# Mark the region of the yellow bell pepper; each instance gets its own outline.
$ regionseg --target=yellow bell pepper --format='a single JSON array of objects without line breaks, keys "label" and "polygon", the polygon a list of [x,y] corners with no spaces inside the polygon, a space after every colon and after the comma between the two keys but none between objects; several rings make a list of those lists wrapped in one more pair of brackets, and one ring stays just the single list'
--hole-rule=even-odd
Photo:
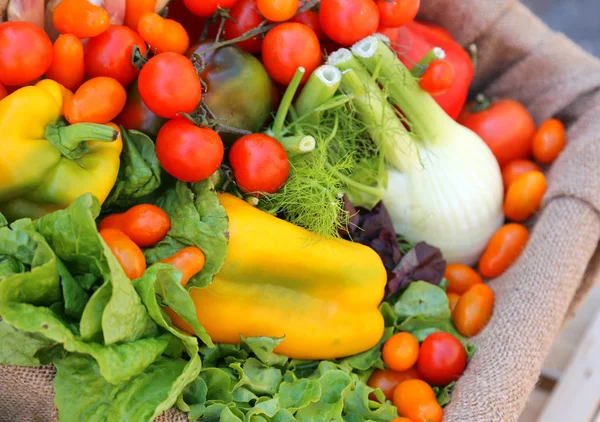
[{"label": "yellow bell pepper", "polygon": [[61,85],[51,80],[42,80],[34,86],[27,86],[19,89],[0,102],[0,211],[10,220],[26,217],[35,218],[67,206],[78,196],[90,192],[102,202],[106,199],[116,180],[118,173],[122,143],[115,126],[84,123],[68,126],[61,117],[64,99],[73,94]]},{"label": "yellow bell pepper", "polygon": [[[255,208],[244,201],[229,194],[220,194],[219,198],[229,218],[229,245],[225,263],[208,288],[193,288],[190,292],[196,306],[198,319],[215,342],[234,344],[240,342],[240,334],[246,337],[255,336],[286,337],[275,351],[297,359],[327,359],[343,357],[362,352],[374,346],[383,336],[384,322],[378,307],[383,298],[386,281],[386,271],[377,253],[363,245],[340,239],[315,239],[310,232]],[[168,311],[175,325],[193,334],[192,328],[173,312]]]}]

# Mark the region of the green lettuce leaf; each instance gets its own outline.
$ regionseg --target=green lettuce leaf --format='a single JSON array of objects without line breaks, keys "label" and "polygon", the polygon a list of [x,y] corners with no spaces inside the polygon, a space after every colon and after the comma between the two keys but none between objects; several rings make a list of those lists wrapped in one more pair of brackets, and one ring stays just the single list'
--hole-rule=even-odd
[{"label": "green lettuce leaf", "polygon": [[152,264],[170,256],[186,246],[195,246],[202,250],[207,260],[202,270],[189,280],[188,287],[207,287],[223,264],[227,253],[228,237],[228,220],[224,209],[220,204],[211,182],[207,181],[193,184],[189,186],[182,182],[178,182],[174,188],[170,189],[158,199],[156,205],[163,209],[169,216],[172,222],[171,228],[165,238],[155,246],[144,251],[148,264]]},{"label": "green lettuce leaf", "polygon": [[36,357],[36,353],[41,349],[50,346],[52,342],[41,336],[32,335],[18,330],[13,327],[3,320],[0,320],[0,364],[10,365],[31,366],[37,366],[41,365],[40,360]]},{"label": "green lettuce leaf", "polygon": [[140,199],[155,191],[161,185],[161,167],[156,155],[154,142],[147,135],[135,130],[128,131],[121,127],[123,142],[123,148],[117,180],[103,206],[106,211],[115,208],[126,208],[138,203]]},{"label": "green lettuce leaf", "polygon": [[445,407],[451,400],[451,394],[454,387],[456,383],[453,382],[443,387],[432,387],[436,395],[436,398],[440,406]]}]

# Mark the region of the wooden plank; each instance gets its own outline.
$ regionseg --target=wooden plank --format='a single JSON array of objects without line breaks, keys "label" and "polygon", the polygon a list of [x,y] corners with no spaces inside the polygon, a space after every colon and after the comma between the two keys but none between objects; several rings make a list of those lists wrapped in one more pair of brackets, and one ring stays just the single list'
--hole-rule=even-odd
[{"label": "wooden plank", "polygon": [[563,373],[559,382],[553,392],[538,420],[542,422],[562,422],[566,421],[589,422],[593,421],[600,403],[600,359],[597,358],[600,354],[600,312],[596,312],[593,320],[566,369]]}]

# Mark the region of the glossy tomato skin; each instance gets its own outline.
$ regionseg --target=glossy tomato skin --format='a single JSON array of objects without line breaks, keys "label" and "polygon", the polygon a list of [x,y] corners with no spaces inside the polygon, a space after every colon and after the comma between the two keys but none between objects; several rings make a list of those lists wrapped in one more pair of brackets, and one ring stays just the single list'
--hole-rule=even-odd
[{"label": "glossy tomato skin", "polygon": [[520,159],[509,162],[502,170],[502,175],[505,191],[508,190],[509,186],[519,177],[523,174],[532,171],[541,171],[538,165],[532,161]]},{"label": "glossy tomato skin", "polygon": [[405,371],[400,372],[387,369],[385,370],[378,369],[373,372],[367,381],[367,385],[373,388],[379,388],[385,396],[387,400],[392,400],[394,391],[398,384],[403,381],[411,379],[422,379],[422,375],[418,371],[415,365],[413,367]]},{"label": "glossy tomato skin", "polygon": [[545,175],[539,171],[531,171],[520,176],[512,183],[508,189],[504,203],[504,213],[507,218],[513,221],[521,222],[526,220],[538,210],[542,202],[547,187]]},{"label": "glossy tomato skin", "polygon": [[419,421],[438,422],[442,422],[443,412],[441,406],[438,404],[435,393],[430,385],[424,381],[416,379],[402,381],[395,389],[393,397],[393,404],[397,407],[399,415],[415,422]]},{"label": "glossy tomato skin", "polygon": [[51,79],[59,83],[71,91],[75,91],[83,82],[85,75],[84,49],[80,39],[73,35],[69,34],[65,34],[59,36],[54,43],[53,50],[53,58],[52,63],[46,72],[46,78]]},{"label": "glossy tomato skin", "polygon": [[218,8],[225,9],[229,9],[236,4],[237,0],[184,0],[184,3],[187,9],[192,13],[198,16],[205,17],[210,17],[217,12]]},{"label": "glossy tomato skin", "polygon": [[71,124],[86,122],[103,124],[111,122],[121,112],[125,105],[127,95],[125,90],[121,84],[113,78],[107,77],[97,77],[88,80],[81,85],[73,95],[65,100],[63,110],[65,119]]},{"label": "glossy tomato skin", "polygon": [[163,210],[156,206],[151,204],[139,204],[126,211],[123,215],[123,220],[120,224],[121,229],[134,243],[143,248],[149,247],[154,245],[163,239],[167,234],[171,226],[171,222],[169,217]]},{"label": "glossy tomato skin", "polygon": [[473,103],[467,105],[459,117],[458,122],[472,130],[481,137],[486,144],[490,147],[501,168],[516,159],[527,159],[531,156],[533,138],[536,131],[536,127],[532,117],[525,107],[519,102],[509,99],[502,99],[494,102],[484,111],[472,111]]},{"label": "glossy tomato skin", "polygon": [[189,37],[187,32],[183,26],[177,21],[170,19],[166,19],[156,13],[146,13],[140,17],[138,24],[138,32],[150,47],[153,53],[157,54],[165,52],[173,52],[183,54],[189,49]]},{"label": "glossy tomato skin", "polygon": [[142,100],[149,110],[160,117],[169,118],[174,118],[180,113],[190,113],[196,108],[201,99],[202,86],[193,64],[186,56],[177,53],[167,52],[153,57],[143,67],[138,80],[138,87]]},{"label": "glossy tomato skin", "polygon": [[281,22],[286,21],[292,18],[296,12],[299,6],[299,0],[257,0],[257,4],[259,11],[264,17],[266,19],[273,22]]},{"label": "glossy tomato skin", "polygon": [[218,169],[223,159],[224,147],[219,135],[211,129],[201,128],[184,118],[178,117],[166,123],[159,132],[156,142],[156,153],[161,166],[174,177],[185,182],[198,182],[206,179]]},{"label": "glossy tomato skin", "polygon": [[235,180],[243,191],[255,193],[276,193],[288,179],[290,167],[286,151],[277,140],[267,135],[259,134],[252,134],[244,136],[236,141],[230,150],[229,159],[234,172]]},{"label": "glossy tomato skin", "polygon": [[566,133],[565,128],[562,122],[556,119],[549,119],[542,124],[536,133],[533,140],[533,154],[536,160],[537,161],[543,164],[548,164],[556,160],[566,145]]},{"label": "glossy tomato skin", "polygon": [[0,24],[0,84],[12,86],[23,86],[42,76],[51,65],[53,54],[53,46],[47,34],[41,29],[32,23],[23,21],[13,21]]},{"label": "glossy tomato skin", "polygon": [[460,295],[456,293],[448,292],[447,295],[448,300],[449,304],[449,308],[452,313],[456,307],[457,304],[460,299],[461,296]]},{"label": "glossy tomato skin", "polygon": [[421,88],[433,96],[441,95],[448,91],[448,90],[454,82],[455,78],[455,71],[451,64],[444,60],[433,60],[419,81]]},{"label": "glossy tomato skin", "polygon": [[417,365],[419,372],[423,375],[423,379],[432,385],[443,386],[457,380],[462,374],[466,366],[467,356],[465,349],[461,342],[454,336],[445,332],[437,332],[429,335],[422,343]]},{"label": "glossy tomato skin", "polygon": [[419,344],[417,340],[412,334],[405,332],[395,334],[386,341],[382,349],[382,357],[386,365],[391,369],[397,371],[405,371],[414,366],[417,361],[419,353]]},{"label": "glossy tomato skin", "polygon": [[190,279],[199,272],[201,271],[205,263],[205,256],[202,251],[198,248],[191,246],[182,249],[170,256],[158,262],[172,264],[176,268],[182,273],[182,277],[179,283],[183,286],[186,286]]},{"label": "glossy tomato skin", "polygon": [[[291,22],[295,22],[303,24],[311,28],[315,33],[317,37],[320,41],[326,39],[326,36],[321,27],[320,22],[319,13],[314,7],[296,15],[290,19]],[[302,6],[310,0],[301,0],[301,6]]]},{"label": "glossy tomato skin", "polygon": [[472,286],[466,293],[462,295],[452,313],[453,322],[461,335],[468,337],[475,336],[486,326],[492,316],[494,303],[494,293],[488,286],[484,284]]},{"label": "glossy tomato skin", "polygon": [[131,280],[137,279],[142,276],[146,268],[146,264],[144,255],[140,248],[120,230],[110,228],[100,229],[100,234],[123,269],[127,277]]},{"label": "glossy tomato skin", "polygon": [[[258,11],[257,0],[239,0],[231,9],[229,13],[232,19],[227,19],[224,25],[223,38],[229,40],[236,38],[260,25],[263,19]],[[235,43],[237,46],[246,51],[253,54],[261,52],[263,40],[262,36],[256,36],[247,40]]]},{"label": "glossy tomato skin", "polygon": [[114,122],[129,130],[137,130],[155,139],[161,127],[166,123],[167,119],[158,116],[149,110],[142,100],[139,92],[137,80],[131,84],[127,90],[127,101],[121,113],[116,118]]},{"label": "glossy tomato skin", "polygon": [[420,0],[378,0],[377,4],[380,14],[380,19],[381,25],[388,27],[399,27],[407,24],[414,20],[419,10],[420,4]]},{"label": "glossy tomato skin", "polygon": [[133,47],[137,46],[143,55],[148,51],[145,42],[139,34],[126,26],[120,25],[112,25],[106,31],[95,37],[90,38],[85,48],[85,67],[87,75],[91,77],[105,76],[114,78],[118,81],[125,87],[132,83],[138,75],[139,71],[132,63],[132,55]]},{"label": "glossy tomato skin", "polygon": [[310,76],[313,71],[318,67],[322,60],[319,41],[313,30],[305,25],[293,22],[287,22],[279,25],[268,32],[264,39],[262,49],[262,59],[264,65],[272,79],[281,84],[286,85],[290,83],[298,67],[303,67],[305,71],[302,81],[304,83]]},{"label": "glossy tomato skin", "polygon": [[330,39],[344,46],[350,46],[362,39],[376,32],[379,25],[379,9],[373,0],[323,0],[320,5],[319,14],[321,28]]},{"label": "glossy tomato skin", "polygon": [[444,276],[448,282],[447,292],[461,295],[474,285],[477,284],[483,283],[481,276],[472,268],[463,264],[447,264]]},{"label": "glossy tomato skin", "polygon": [[479,262],[479,271],[484,277],[491,278],[499,276],[513,264],[523,251],[529,239],[529,233],[526,227],[520,224],[514,223],[509,223],[500,228],[491,238]]}]

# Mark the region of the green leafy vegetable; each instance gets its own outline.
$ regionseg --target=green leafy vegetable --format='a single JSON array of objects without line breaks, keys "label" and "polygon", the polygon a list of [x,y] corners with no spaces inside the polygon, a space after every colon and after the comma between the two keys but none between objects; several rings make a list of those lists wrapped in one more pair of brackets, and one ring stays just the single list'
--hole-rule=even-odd
[{"label": "green leafy vegetable", "polygon": [[121,127],[123,142],[123,150],[121,157],[118,178],[111,192],[103,205],[104,209],[131,207],[141,199],[156,190],[161,185],[161,167],[156,155],[154,142],[147,135],[135,130],[128,131]]},{"label": "green leafy vegetable", "polygon": [[38,358],[35,357],[36,353],[41,349],[53,343],[45,338],[22,332],[9,325],[6,321],[0,320],[0,364],[27,366],[38,366],[41,364]]},{"label": "green leafy vegetable", "polygon": [[435,392],[438,403],[443,407],[447,405],[451,400],[451,394],[454,387],[456,383],[453,382],[443,387],[433,387],[434,392]]}]

